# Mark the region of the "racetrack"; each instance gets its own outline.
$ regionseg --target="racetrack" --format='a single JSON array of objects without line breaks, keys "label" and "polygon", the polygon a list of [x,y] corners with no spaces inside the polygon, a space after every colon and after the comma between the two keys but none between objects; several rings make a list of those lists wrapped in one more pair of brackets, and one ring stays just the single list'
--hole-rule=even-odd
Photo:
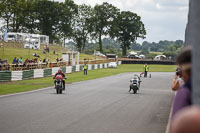
[{"label": "racetrack", "polygon": [[0,97],[0,132],[3,133],[164,133],[166,129],[174,93],[172,92],[170,88],[173,77],[173,73],[152,73],[152,79],[142,79],[141,87],[138,94],[132,94],[128,93],[130,76],[134,73],[125,73],[117,75],[93,80],[75,83],[66,85],[66,91],[60,95],[56,94],[54,89],[49,89],[17,95],[4,97]]}]

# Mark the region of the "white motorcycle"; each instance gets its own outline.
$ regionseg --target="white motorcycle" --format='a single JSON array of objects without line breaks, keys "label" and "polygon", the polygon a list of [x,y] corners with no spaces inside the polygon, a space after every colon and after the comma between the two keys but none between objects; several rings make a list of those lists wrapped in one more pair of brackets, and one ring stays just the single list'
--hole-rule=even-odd
[{"label": "white motorcycle", "polygon": [[133,91],[133,93],[136,94],[140,87],[140,83],[142,82],[138,76],[134,76],[134,77],[130,79],[130,88],[129,93],[132,89]]}]

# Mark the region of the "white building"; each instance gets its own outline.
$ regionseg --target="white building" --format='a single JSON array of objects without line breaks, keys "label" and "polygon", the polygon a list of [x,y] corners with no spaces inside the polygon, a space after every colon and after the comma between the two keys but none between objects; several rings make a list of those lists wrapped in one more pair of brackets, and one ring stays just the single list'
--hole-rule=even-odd
[{"label": "white building", "polygon": [[166,56],[164,55],[158,55],[156,56],[155,56],[154,60],[165,60],[166,58]]}]

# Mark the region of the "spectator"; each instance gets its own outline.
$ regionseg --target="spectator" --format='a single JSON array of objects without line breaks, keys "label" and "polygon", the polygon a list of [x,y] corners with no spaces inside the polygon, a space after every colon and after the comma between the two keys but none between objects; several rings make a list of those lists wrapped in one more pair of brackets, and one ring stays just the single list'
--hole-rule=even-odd
[{"label": "spectator", "polygon": [[187,47],[178,55],[177,59],[177,63],[180,67],[180,71],[181,71],[182,78],[185,83],[182,87],[179,88],[176,94],[174,101],[172,115],[172,121],[174,116],[178,111],[179,111],[185,107],[190,106],[192,104],[191,97],[192,90],[191,81],[191,54],[192,50],[191,47]]},{"label": "spectator", "polygon": [[48,64],[50,62],[49,59],[46,59],[46,64]]},{"label": "spectator", "polygon": [[40,58],[40,56],[35,53],[33,53],[33,56],[36,57]]},{"label": "spectator", "polygon": [[56,62],[59,62],[59,60],[60,59],[56,58]]},{"label": "spectator", "polygon": [[17,60],[15,56],[12,63],[13,64],[17,64]]},{"label": "spectator", "polygon": [[42,62],[43,61],[39,60],[38,64],[41,64]]},{"label": "spectator", "polygon": [[174,119],[174,120],[171,125],[171,129],[170,133],[200,133],[200,107],[195,107],[195,106],[193,107],[187,107],[182,110],[178,113],[176,115]]},{"label": "spectator", "polygon": [[148,70],[149,72],[149,67],[147,63],[144,65],[144,77],[147,78]]},{"label": "spectator", "polygon": [[17,57],[16,62],[17,65],[19,63],[19,59]]},{"label": "spectator", "polygon": [[46,58],[44,58],[43,61],[43,63],[46,63]]},{"label": "spectator", "polygon": [[24,66],[26,66],[29,62],[28,57],[24,62]]},{"label": "spectator", "polygon": [[21,56],[19,60],[18,59],[19,64],[22,64],[23,63],[22,58]]},{"label": "spectator", "polygon": [[60,62],[64,60],[62,59],[61,57]]},{"label": "spectator", "polygon": [[50,46],[46,45],[46,51],[49,53],[50,52],[49,47]]},{"label": "spectator", "polygon": [[172,89],[173,91],[177,91],[184,83],[183,79],[182,81],[182,76],[180,70],[180,68],[177,68],[176,71],[176,73],[172,83]]},{"label": "spectator", "polygon": [[40,59],[38,62],[38,68],[41,68],[42,61]]}]

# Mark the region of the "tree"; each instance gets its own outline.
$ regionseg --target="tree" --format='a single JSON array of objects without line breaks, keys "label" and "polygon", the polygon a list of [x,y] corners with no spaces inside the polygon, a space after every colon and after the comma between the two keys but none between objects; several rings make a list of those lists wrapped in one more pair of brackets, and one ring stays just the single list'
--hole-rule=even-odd
[{"label": "tree", "polygon": [[37,6],[37,13],[38,15],[37,20],[37,24],[38,28],[42,34],[47,35],[49,36],[50,40],[51,43],[52,41],[57,39],[57,33],[59,33],[59,28],[60,16],[62,8],[61,4],[59,2],[55,2],[46,0],[42,0],[38,2],[36,6]]},{"label": "tree", "polygon": [[146,48],[143,48],[140,54],[144,54],[145,55],[149,54],[149,50],[148,47],[144,47]]},{"label": "tree", "polygon": [[176,55],[177,53],[176,49],[177,50],[175,46],[176,45],[170,44],[172,45],[169,45],[164,53],[164,55],[168,56],[169,58],[171,56],[173,59]]},{"label": "tree", "polygon": [[10,22],[13,16],[13,7],[15,7],[16,3],[16,1],[10,0],[3,0],[1,1],[0,2],[0,13],[1,11],[0,16],[1,14],[0,18],[1,18],[6,22],[6,26],[9,30],[10,28]]},{"label": "tree", "polygon": [[90,26],[90,27],[92,30],[93,31],[92,34],[94,37],[98,38],[99,42],[99,49],[102,53],[103,52],[102,43],[102,35],[109,35],[113,21],[114,21],[116,17],[117,19],[117,14],[119,13],[119,9],[114,6],[113,5],[106,2],[105,2],[101,5],[96,5],[94,8],[94,15],[91,19],[91,22],[95,24]]},{"label": "tree", "polygon": [[37,9],[38,1],[40,0],[27,0],[26,5],[26,9],[25,14],[27,15],[24,15],[23,30],[22,28],[23,32],[34,33],[38,32],[37,25],[37,20],[38,16]]},{"label": "tree", "polygon": [[122,54],[124,57],[127,53],[127,49],[131,49],[130,48],[131,43],[134,43],[139,37],[141,38],[145,38],[146,32],[144,25],[142,22],[140,17],[136,14],[129,11],[124,11],[120,13],[115,21],[117,22],[117,26],[116,26],[113,28],[115,32],[113,32],[112,37],[117,37],[117,39],[120,43],[121,42]]},{"label": "tree", "polygon": [[59,28],[59,35],[64,38],[63,41],[64,39],[64,45],[65,43],[65,39],[71,37],[72,35],[73,37],[72,33],[73,31],[72,27],[73,19],[74,15],[78,13],[78,5],[75,4],[74,1],[70,0],[65,0],[65,2],[63,3],[61,3],[62,10],[61,11],[60,17]]},{"label": "tree", "polygon": [[76,47],[77,47],[79,52],[82,52],[84,50],[86,42],[89,37],[88,35],[90,34],[89,25],[91,25],[90,21],[92,16],[92,13],[93,9],[89,6],[82,4],[84,5],[80,5],[78,9],[78,13],[74,15],[74,16],[72,20],[72,38],[76,43]]}]

